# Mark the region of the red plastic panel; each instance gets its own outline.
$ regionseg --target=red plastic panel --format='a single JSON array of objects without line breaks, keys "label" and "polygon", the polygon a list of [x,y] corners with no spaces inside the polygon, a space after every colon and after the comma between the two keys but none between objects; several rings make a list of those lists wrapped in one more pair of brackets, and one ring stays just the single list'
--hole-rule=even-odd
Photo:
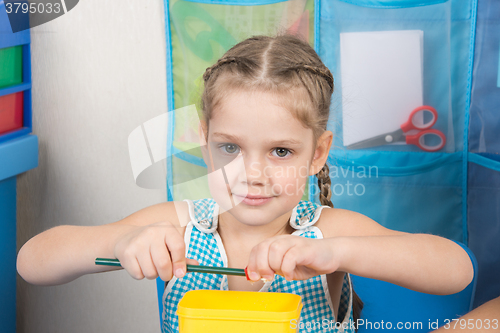
[{"label": "red plastic panel", "polygon": [[23,92],[19,92],[17,93],[11,94],[3,96],[0,96],[0,135],[6,132],[14,130],[23,127]]}]

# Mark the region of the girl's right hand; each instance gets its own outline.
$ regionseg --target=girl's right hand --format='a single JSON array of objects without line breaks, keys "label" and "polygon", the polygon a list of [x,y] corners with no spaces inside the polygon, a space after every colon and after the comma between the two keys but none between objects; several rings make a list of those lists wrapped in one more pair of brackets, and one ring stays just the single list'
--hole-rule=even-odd
[{"label": "girl's right hand", "polygon": [[114,256],[119,259],[122,266],[133,278],[139,280],[145,278],[152,280],[159,276],[163,281],[170,281],[175,273],[176,278],[182,278],[186,272],[186,263],[197,265],[197,261],[193,259],[185,259],[185,246],[183,234],[184,228],[176,227],[166,220],[148,225],[137,227],[120,237],[114,247]]}]

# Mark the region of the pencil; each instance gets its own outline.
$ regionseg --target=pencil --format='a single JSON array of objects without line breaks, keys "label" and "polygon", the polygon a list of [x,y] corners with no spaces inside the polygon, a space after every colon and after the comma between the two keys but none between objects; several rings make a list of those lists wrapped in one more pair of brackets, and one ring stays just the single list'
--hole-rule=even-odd
[{"label": "pencil", "polygon": [[[218,274],[240,276],[247,276],[244,269],[240,269],[223,267],[205,266],[195,265],[191,265],[187,265],[187,272],[209,273],[214,274]],[[95,264],[98,265],[114,266],[121,267],[121,263],[118,259],[104,258],[95,258]]]}]

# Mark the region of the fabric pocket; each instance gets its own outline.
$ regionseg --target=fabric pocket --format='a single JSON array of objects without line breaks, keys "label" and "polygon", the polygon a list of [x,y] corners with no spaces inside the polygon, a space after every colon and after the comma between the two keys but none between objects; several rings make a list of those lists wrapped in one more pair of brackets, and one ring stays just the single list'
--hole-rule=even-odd
[{"label": "fabric pocket", "polygon": [[474,307],[478,306],[500,294],[500,260],[499,256],[500,250],[500,244],[498,240],[500,233],[500,212],[498,203],[500,202],[500,160],[497,155],[496,160],[487,158],[487,157],[469,153],[470,157],[469,160],[476,161],[468,164],[469,169],[468,176],[469,181],[467,202],[468,206],[468,216],[469,248],[473,251],[477,258],[478,262],[478,280]]},{"label": "fabric pocket", "polygon": [[469,138],[468,171],[467,215],[469,236],[469,246],[478,259],[478,281],[475,302],[475,308],[500,294],[500,260],[499,256],[500,246],[498,239],[500,232],[500,212],[498,206],[500,199],[500,143],[498,132],[500,125],[500,119],[498,112],[500,101],[500,2],[492,0],[478,0],[475,49],[468,137]]},{"label": "fabric pocket", "polygon": [[[202,76],[207,67],[211,66],[230,48],[238,42],[254,35],[270,35],[286,31],[301,35],[313,45],[317,44],[315,33],[317,23],[316,0],[300,1],[258,0],[252,2],[242,1],[193,1],[179,0],[169,1],[165,0],[167,47],[167,79],[169,114],[169,132],[167,136],[167,156],[173,156],[167,160],[167,176],[168,192],[167,197],[169,201],[189,199],[194,200],[209,196],[208,187],[203,177],[206,173],[206,166],[196,148],[198,119],[191,115],[190,119],[179,117],[172,110],[199,104],[203,87]],[[304,198],[309,197],[305,193]]]},{"label": "fabric pocket", "polygon": [[169,107],[177,108],[193,104],[197,105],[201,94],[202,82],[201,78],[206,68],[212,66],[226,51],[237,43],[254,35],[271,35],[281,32],[288,31],[302,35],[314,46],[315,4],[314,0],[302,1],[257,0],[250,3],[245,1],[197,1],[176,0],[164,2],[168,9],[167,38],[167,66],[172,69],[172,77],[168,78],[172,95]]},{"label": "fabric pocket", "polygon": [[[330,169],[332,200],[335,207],[359,212],[371,218],[387,228],[411,233],[431,233],[462,242],[464,238],[464,232],[462,210],[462,153],[448,154],[401,153],[349,151],[342,153],[338,152],[330,154],[328,161]],[[314,191],[313,196],[318,197]]]},{"label": "fabric pocket", "polygon": [[[436,123],[432,128],[441,131],[446,138],[446,145],[438,151],[452,153],[463,149],[464,116],[466,108],[467,87],[471,47],[471,1],[465,0],[431,1],[417,1],[327,0],[321,1],[319,54],[334,74],[336,85],[333,101],[330,128],[336,134],[335,147],[343,148],[347,145],[397,130],[408,119],[412,110],[423,105],[434,107],[438,115]],[[380,144],[376,146],[355,149],[383,151],[406,151],[423,152],[421,148],[411,144]]]},{"label": "fabric pocket", "polygon": [[472,91],[470,111],[469,140],[469,151],[477,153],[481,153],[500,154],[500,141],[498,138],[498,130],[500,127],[500,119],[498,116],[498,109],[500,102],[500,2],[488,0],[478,2],[476,37]]}]

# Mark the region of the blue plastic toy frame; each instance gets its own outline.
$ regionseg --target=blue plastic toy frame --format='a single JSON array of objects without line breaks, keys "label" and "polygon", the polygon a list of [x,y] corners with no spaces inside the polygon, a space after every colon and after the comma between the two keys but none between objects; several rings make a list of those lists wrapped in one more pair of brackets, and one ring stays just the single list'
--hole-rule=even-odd
[{"label": "blue plastic toy frame", "polygon": [[[0,143],[3,142],[26,135],[32,132],[32,114],[31,91],[31,64],[30,41],[30,35],[29,30],[19,32],[10,34],[2,34],[2,38],[0,38],[0,49],[22,45],[23,68],[22,69],[23,82],[21,84],[1,89],[0,90],[0,97],[3,96],[19,92],[23,92],[23,127],[0,135]],[[11,31],[3,0],[0,4],[0,31]]]}]

